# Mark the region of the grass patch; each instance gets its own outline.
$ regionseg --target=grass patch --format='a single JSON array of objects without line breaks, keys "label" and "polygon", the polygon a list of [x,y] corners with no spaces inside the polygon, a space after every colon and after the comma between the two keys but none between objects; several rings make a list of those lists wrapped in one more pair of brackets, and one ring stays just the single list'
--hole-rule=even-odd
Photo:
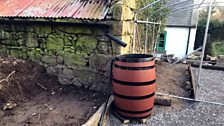
[{"label": "grass patch", "polygon": [[213,56],[224,55],[224,41],[220,42],[217,42],[213,43],[212,48],[212,54]]}]

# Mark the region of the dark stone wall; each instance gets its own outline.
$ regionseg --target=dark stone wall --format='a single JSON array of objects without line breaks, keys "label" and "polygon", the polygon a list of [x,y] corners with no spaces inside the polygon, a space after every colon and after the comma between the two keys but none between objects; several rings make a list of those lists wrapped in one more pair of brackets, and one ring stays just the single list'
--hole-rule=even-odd
[{"label": "dark stone wall", "polygon": [[0,56],[13,57],[28,60],[39,63],[45,66],[48,74],[57,76],[60,83],[66,85],[72,84],[95,90],[105,91],[108,86],[109,74],[109,68],[112,52],[112,45],[109,39],[105,35],[106,27],[102,27],[97,25],[73,24],[50,23],[38,23],[32,22],[32,23],[24,21],[24,22],[15,23],[15,22],[0,23]]}]

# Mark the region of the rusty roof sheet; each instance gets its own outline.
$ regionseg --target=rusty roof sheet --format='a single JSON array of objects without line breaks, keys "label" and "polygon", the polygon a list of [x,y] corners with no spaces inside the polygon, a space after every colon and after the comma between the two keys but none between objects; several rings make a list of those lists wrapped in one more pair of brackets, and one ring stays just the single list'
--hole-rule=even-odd
[{"label": "rusty roof sheet", "polygon": [[108,6],[107,0],[0,0],[0,17],[30,17],[51,18],[61,18],[68,17],[66,18],[85,19],[103,19],[106,15],[108,10]]}]

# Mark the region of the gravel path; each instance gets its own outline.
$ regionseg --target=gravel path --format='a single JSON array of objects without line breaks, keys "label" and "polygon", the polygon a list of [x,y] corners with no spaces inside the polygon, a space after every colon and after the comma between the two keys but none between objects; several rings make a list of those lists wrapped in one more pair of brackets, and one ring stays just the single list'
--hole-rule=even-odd
[{"label": "gravel path", "polygon": [[184,108],[185,109],[177,110],[173,109],[172,111],[166,112],[165,110],[158,112],[157,110],[155,116],[148,120],[146,124],[128,124],[124,125],[116,118],[112,115],[111,116],[108,121],[107,126],[224,126],[224,110],[223,112],[224,106],[220,106],[202,103],[189,103],[188,107]]},{"label": "gravel path", "polygon": [[[197,98],[201,100],[203,100],[215,102],[220,102],[224,104],[224,71],[214,70],[202,69],[201,76],[201,82],[200,87],[197,93]],[[198,77],[198,73],[199,69],[197,68],[192,68],[194,76],[196,81]]]},{"label": "gravel path", "polygon": [[[170,107],[165,107],[155,106],[155,115],[148,120],[146,124],[136,124],[138,123],[124,125],[116,118],[111,114],[107,123],[107,126],[224,126],[224,106],[217,105],[204,103],[191,102],[178,100],[178,101],[174,100],[172,106]],[[202,79],[201,83],[202,87],[199,90],[198,98],[202,100],[217,102],[221,102],[224,103],[224,71],[208,70],[203,70],[202,73]],[[194,75],[197,76],[197,72],[198,72],[197,68],[193,68]],[[182,107],[177,107],[180,106]]]}]

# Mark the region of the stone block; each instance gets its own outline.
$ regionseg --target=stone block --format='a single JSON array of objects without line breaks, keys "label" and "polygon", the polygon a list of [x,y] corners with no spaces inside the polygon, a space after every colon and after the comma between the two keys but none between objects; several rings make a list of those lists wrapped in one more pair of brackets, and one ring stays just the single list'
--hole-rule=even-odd
[{"label": "stone block", "polygon": [[77,78],[75,78],[72,80],[72,84],[76,85],[74,86],[82,87],[83,86],[81,82],[79,82]]},{"label": "stone block", "polygon": [[29,47],[33,48],[38,47],[38,39],[37,35],[32,33],[28,33],[26,40],[26,46]]},{"label": "stone block", "polygon": [[64,45],[67,46],[72,46],[72,38],[70,37],[65,37],[63,38],[64,40]]},{"label": "stone block", "polygon": [[75,53],[75,48],[71,46],[64,46],[64,51],[66,52]]},{"label": "stone block", "polygon": [[0,39],[8,39],[12,36],[10,36],[10,32],[1,31],[0,35]]},{"label": "stone block", "polygon": [[12,27],[8,24],[0,24],[0,30],[3,31],[3,30],[6,31],[12,31],[11,28]]},{"label": "stone block", "polygon": [[62,56],[57,56],[57,64],[63,64],[64,60]]},{"label": "stone block", "polygon": [[110,42],[110,39],[106,36],[100,36],[96,38],[101,42]]},{"label": "stone block", "polygon": [[63,76],[60,76],[59,74],[58,78],[58,82],[63,85],[71,85],[72,83],[72,81],[68,79]]},{"label": "stone block", "polygon": [[171,106],[172,102],[171,98],[166,96],[156,96],[155,100],[155,104],[158,105],[167,106]]},{"label": "stone block", "polygon": [[33,26],[33,29],[35,33],[45,34],[49,34],[52,33],[52,27],[49,25],[35,25],[37,26]]},{"label": "stone block", "polygon": [[53,66],[50,66],[46,67],[46,69],[47,74],[48,74],[52,76],[57,76],[58,75],[57,72],[56,68]]},{"label": "stone block", "polygon": [[92,33],[97,36],[101,36],[105,35],[106,29],[100,27],[96,27],[91,31],[95,31]]},{"label": "stone block", "polygon": [[22,50],[17,49],[14,49],[10,50],[10,57],[17,58],[21,58],[22,59],[23,58],[23,54]]},{"label": "stone block", "polygon": [[111,29],[111,33],[116,36],[121,36],[122,34],[122,29],[123,31],[122,27],[123,29],[123,25],[122,21],[113,21],[113,24]]},{"label": "stone block", "polygon": [[91,30],[87,27],[75,26],[70,27],[72,26],[63,26],[65,25],[57,27],[57,31],[58,30],[62,32],[65,32],[71,34],[81,34],[79,33],[84,34],[91,34]]},{"label": "stone block", "polygon": [[218,59],[223,60],[224,60],[224,55],[220,55],[219,54]]},{"label": "stone block", "polygon": [[120,4],[115,4],[112,9],[113,10],[112,15],[113,19],[117,20],[121,20],[122,16],[122,5]]},{"label": "stone block", "polygon": [[87,55],[85,54],[79,54],[66,52],[66,54],[65,52],[63,59],[64,57],[64,64],[70,66],[86,66],[86,61]]},{"label": "stone block", "polygon": [[129,35],[125,35],[121,37],[123,41],[127,43],[127,46],[125,48],[121,48],[121,54],[125,54],[132,53],[132,46],[133,40],[133,36]]},{"label": "stone block", "polygon": [[136,0],[123,0],[123,4],[132,9],[136,9]]},{"label": "stone block", "polygon": [[73,80],[74,76],[73,70],[66,67],[65,67],[62,72],[63,73],[59,73],[60,76],[64,76],[64,78],[71,80]]},{"label": "stone block", "polygon": [[53,35],[49,35],[47,40],[46,47],[48,50],[53,50],[62,51],[63,49],[64,44],[64,40],[63,39],[58,37],[58,36]]},{"label": "stone block", "polygon": [[109,42],[100,42],[98,46],[98,52],[102,54],[109,54],[109,46],[110,46]]},{"label": "stone block", "polygon": [[54,56],[45,55],[44,57],[43,55],[42,62],[43,62],[50,65],[56,65],[57,64],[57,60],[55,59],[58,57]]},{"label": "stone block", "polygon": [[[86,69],[82,69],[78,70],[79,69],[75,70],[74,69],[74,74],[76,79],[74,83],[72,84],[76,85],[81,83],[84,88],[87,88],[91,90],[101,91],[105,91],[106,87],[107,89],[109,85],[107,82],[108,82],[108,79],[104,77],[99,73],[93,72],[92,70]],[[79,83],[76,82],[81,82]]]},{"label": "stone block", "polygon": [[41,62],[42,58],[42,55],[44,53],[40,50],[31,50],[27,52],[28,54],[29,59],[34,62]]},{"label": "stone block", "polygon": [[122,24],[122,35],[133,35],[134,33],[134,25],[132,21],[123,21]]},{"label": "stone block", "polygon": [[6,46],[0,44],[0,56],[7,56],[8,55],[8,51],[6,47]]},{"label": "stone block", "polygon": [[108,71],[110,67],[110,62],[112,58],[113,57],[109,55],[99,54],[92,54],[89,58],[89,64],[91,68],[98,70],[104,71]]},{"label": "stone block", "polygon": [[126,6],[123,6],[122,13],[121,21],[122,20],[127,20],[125,21],[129,20],[129,21],[134,19],[134,11],[130,10],[132,9]]},{"label": "stone block", "polygon": [[83,36],[79,38],[78,39],[76,44],[76,48],[77,52],[85,53],[90,54],[92,54],[95,49],[96,49],[98,41],[95,37],[89,36]]}]

